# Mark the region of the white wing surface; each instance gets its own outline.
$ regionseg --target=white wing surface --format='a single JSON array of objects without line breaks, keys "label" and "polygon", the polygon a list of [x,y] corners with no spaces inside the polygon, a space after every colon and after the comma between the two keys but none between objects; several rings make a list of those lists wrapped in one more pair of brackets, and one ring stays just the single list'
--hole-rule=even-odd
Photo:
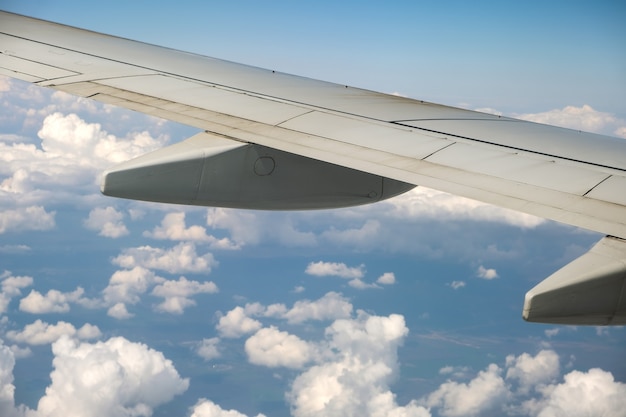
[{"label": "white wing surface", "polygon": [[[459,109],[285,74],[155,46],[0,11],[0,73],[44,86],[194,126],[205,131],[185,142],[122,164],[106,172],[102,188],[104,194],[147,200],[191,204],[273,209],[321,208],[373,202],[405,191],[415,185],[422,185],[611,235],[610,245],[603,245],[595,252],[611,251],[611,273],[597,266],[604,261],[583,262],[567,274],[584,275],[583,280],[560,280],[542,292],[528,292],[523,317],[532,321],[596,324],[626,323],[626,207],[626,140]],[[584,307],[576,307],[583,295],[588,302]],[[599,296],[588,297],[590,285]]]}]

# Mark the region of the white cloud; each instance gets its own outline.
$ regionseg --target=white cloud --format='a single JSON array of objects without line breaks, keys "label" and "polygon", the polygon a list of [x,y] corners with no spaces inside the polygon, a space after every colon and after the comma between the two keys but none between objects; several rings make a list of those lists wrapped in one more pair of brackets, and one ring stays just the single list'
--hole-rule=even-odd
[{"label": "white cloud", "polygon": [[544,330],[544,334],[549,338],[556,336],[559,333],[560,329],[558,328],[551,328],[553,329],[548,329]]},{"label": "white cloud", "polygon": [[[323,321],[328,321],[343,318],[347,318],[351,316],[353,308],[352,304],[344,297],[340,294],[332,291],[327,293],[319,299],[313,301],[306,299],[296,301],[289,310],[283,303],[272,304],[266,307],[259,303],[249,303],[245,305],[245,308],[237,307],[219,320],[223,325],[230,324],[224,328],[227,329],[231,327],[240,328],[242,323],[254,324],[252,326],[247,326],[245,333],[255,331],[261,328],[261,323],[256,320],[249,319],[251,316],[262,317],[270,317],[287,320],[291,324],[299,324],[310,320]],[[235,331],[236,337],[240,336],[241,332]]]},{"label": "white cloud", "polygon": [[320,261],[318,262],[310,262],[306,269],[305,273],[316,276],[337,276],[343,278],[352,279],[356,278],[358,279],[363,278],[364,274],[365,266],[361,265],[357,267],[349,267],[343,263],[326,262]]},{"label": "white cloud", "polygon": [[327,343],[318,347],[324,351],[319,353],[322,362],[309,368],[295,378],[287,395],[294,417],[313,416],[338,416],[353,415],[430,417],[429,411],[412,400],[403,407],[397,404],[393,393],[388,389],[397,374],[397,349],[408,332],[402,316],[392,315],[388,317],[370,316],[361,312],[356,319],[342,319],[336,321],[326,329]]},{"label": "white cloud", "polygon": [[522,228],[533,228],[546,221],[538,217],[499,207],[454,195],[434,190],[424,187],[417,187],[410,191],[387,201],[385,205],[392,208],[385,210],[387,216],[404,220],[415,219],[433,219],[438,221],[453,220],[470,220],[508,224]]},{"label": "white cloud", "polygon": [[295,336],[271,326],[268,328],[262,328],[245,341],[245,350],[248,356],[249,363],[271,367],[284,367],[297,369],[300,368],[312,358],[313,351],[308,343]]},{"label": "white cloud", "polygon": [[211,248],[226,249],[237,249],[240,247],[227,238],[218,239],[213,236],[207,234],[205,228],[197,225],[193,225],[187,228],[185,222],[185,212],[178,212],[176,213],[170,213],[166,214],[162,221],[160,226],[156,226],[152,232],[148,231],[144,232],[144,236],[156,239],[180,241],[192,241],[209,243]]},{"label": "white cloud", "polygon": [[361,290],[370,289],[380,289],[381,287],[374,283],[367,283],[360,279],[356,278],[354,278],[348,282],[348,285],[353,288]]},{"label": "white cloud", "polygon": [[300,300],[294,303],[293,307],[280,316],[285,319],[290,323],[301,323],[310,320],[334,320],[340,318],[345,318],[350,317],[354,306],[344,297],[340,294],[335,292],[329,292],[319,299],[314,301],[306,300]]},{"label": "white cloud", "polygon": [[559,375],[559,357],[553,350],[541,350],[538,354],[533,357],[526,352],[516,357],[512,355],[507,356],[506,361],[507,368],[506,377],[507,380],[516,380],[519,384],[519,391],[526,393],[533,387],[551,382]]},{"label": "white cloud", "polygon": [[126,305],[122,302],[118,302],[109,308],[107,312],[108,316],[115,318],[119,320],[130,319],[128,318],[134,317],[134,314],[128,312]]},{"label": "white cloud", "polygon": [[98,231],[99,235],[112,238],[116,238],[127,235],[129,232],[122,220],[123,220],[124,215],[113,207],[109,207],[103,208],[95,208],[91,210],[88,217],[84,222],[85,227],[88,229]]},{"label": "white cloud", "polygon": [[242,307],[237,306],[226,314],[220,318],[216,328],[222,337],[229,338],[238,338],[246,334],[254,332],[260,329],[262,325],[259,321],[248,317]]},{"label": "white cloud", "polygon": [[55,357],[53,362],[54,368],[50,375],[51,383],[46,389],[44,396],[39,400],[35,416],[150,416],[156,406],[169,402],[173,397],[182,393],[188,388],[189,380],[181,378],[170,360],[166,359],[163,354],[139,343],[133,343],[121,337],[111,338],[105,342],[89,343],[80,343],[65,336],[51,346]]},{"label": "white cloud", "polygon": [[51,157],[61,157],[75,160],[80,165],[94,165],[98,162],[107,164],[118,163],[132,158],[148,151],[161,147],[164,139],[153,139],[147,132],[135,133],[132,140],[119,140],[114,136],[104,131],[99,123],[88,123],[75,114],[66,115],[57,112],[47,116],[44,120],[43,125],[38,134],[42,141],[42,149]]},{"label": "white cloud", "polygon": [[449,285],[452,289],[456,290],[458,289],[466,286],[466,283],[463,281],[452,281]]},{"label": "white cloud", "polygon": [[76,335],[77,338],[83,340],[95,339],[100,337],[102,335],[101,332],[97,326],[87,323],[77,330]]},{"label": "white cloud", "polygon": [[530,415],[541,417],[556,416],[579,417],[593,416],[616,417],[622,417],[626,408],[626,384],[615,381],[613,375],[609,372],[594,368],[587,372],[573,371],[564,376],[564,381],[559,384],[553,384],[542,389],[543,397],[539,399],[533,399],[526,401],[521,408]]},{"label": "white cloud", "polygon": [[4,271],[0,276],[1,281],[0,286],[0,314],[5,313],[12,298],[21,295],[21,289],[29,286],[33,284],[33,278],[28,276],[12,276],[9,271]]},{"label": "white cloud", "polygon": [[429,407],[436,407],[440,409],[440,414],[447,417],[462,416],[479,416],[502,405],[506,399],[508,392],[505,382],[501,376],[502,371],[496,364],[490,364],[484,371],[480,371],[478,375],[467,383],[461,383],[453,381],[448,381],[443,384],[435,391],[427,396],[423,403]]},{"label": "white cloud", "polygon": [[562,109],[554,109],[546,112],[518,115],[515,117],[525,120],[564,127],[572,129],[608,134],[615,134],[620,135],[620,131],[626,126],[626,121],[617,118],[614,114],[598,111],[586,104],[581,107],[571,106],[567,106]]},{"label": "white cloud", "polygon": [[6,333],[7,338],[15,342],[33,345],[40,345],[52,343],[64,336],[74,336],[85,339],[90,339],[100,337],[101,333],[97,327],[90,324],[86,324],[78,330],[70,323],[60,321],[56,324],[50,324],[37,319],[36,321],[25,326],[23,330],[19,332],[13,330]]},{"label": "white cloud", "polygon": [[387,285],[391,285],[396,283],[395,273],[391,272],[386,272],[377,279],[376,282],[380,284]]},{"label": "white cloud", "polygon": [[[15,202],[30,202],[31,207],[35,203],[66,203],[72,199],[81,199],[80,194],[93,194],[100,174],[103,169],[113,164],[161,147],[166,141],[167,137],[153,138],[146,132],[131,133],[125,138],[120,139],[104,131],[99,124],[86,122],[75,114],[49,113],[55,109],[46,108],[41,111],[46,116],[42,123],[37,115],[27,123],[42,124],[38,134],[40,141],[24,138],[10,143],[0,142],[0,177],[5,177],[0,184],[0,189],[10,194]],[[82,100],[81,107],[92,105],[92,100]],[[38,91],[29,88],[29,95]],[[48,218],[48,224],[53,222]]]},{"label": "white cloud", "polygon": [[258,217],[259,213],[241,210],[236,210],[224,208],[209,208],[207,211],[207,225],[213,228],[227,229],[235,242],[239,245],[256,245],[261,241],[261,237],[263,233],[261,229],[263,222],[258,221]]},{"label": "white cloud", "polygon": [[321,234],[321,237],[338,245],[349,244],[354,244],[354,242],[367,242],[374,241],[380,232],[381,224],[378,220],[373,220],[369,219],[359,228],[351,228],[343,230],[339,230],[334,227],[332,227]]},{"label": "white cloud", "polygon": [[466,378],[470,369],[469,367],[465,366],[445,366],[439,370],[439,374],[444,375],[450,375],[454,377],[459,379],[462,378]]},{"label": "white cloud", "polygon": [[[14,210],[9,209],[0,212],[0,234],[10,231],[39,230],[40,231],[51,229],[55,227],[55,211],[49,213],[41,206],[30,206]],[[0,185],[0,191],[4,188]]]},{"label": "white cloud", "polygon": [[130,269],[138,266],[151,269],[157,269],[166,271],[170,273],[183,273],[188,272],[197,273],[201,272],[208,273],[218,264],[211,253],[206,253],[203,255],[197,255],[195,244],[187,242],[183,242],[168,250],[147,246],[125,249],[120,255],[113,259],[113,263],[122,267]]},{"label": "white cloud", "polygon": [[218,293],[218,286],[211,281],[202,283],[192,280],[188,280],[184,277],[180,277],[177,281],[167,280],[153,288],[151,295],[164,298],[164,301],[155,307],[157,311],[166,312],[176,314],[182,314],[186,307],[196,305],[195,301],[188,297],[202,293]]},{"label": "white cloud", "polygon": [[137,266],[132,269],[116,271],[111,277],[107,286],[102,292],[105,305],[113,305],[119,303],[123,303],[136,304],[140,299],[140,295],[146,292],[150,286],[160,283],[166,280],[157,276],[151,271],[143,267]]},{"label": "white cloud", "polygon": [[18,416],[14,407],[14,393],[15,389],[13,371],[15,364],[15,357],[11,349],[3,344],[0,339],[0,415],[9,417],[14,415]]},{"label": "white cloud", "polygon": [[[235,410],[227,410],[223,409],[219,406],[211,401],[207,399],[200,399],[191,410],[192,412],[191,417],[247,417],[246,415]],[[259,414],[255,417],[266,417],[262,414]]]},{"label": "white cloud", "polygon": [[198,345],[196,349],[196,353],[205,360],[211,360],[217,358],[221,356],[218,346],[220,341],[220,339],[216,337],[208,339],[203,339]]},{"label": "white cloud", "polygon": [[294,224],[294,218],[299,220],[302,216],[295,213],[251,212],[247,211],[222,208],[212,208],[207,211],[207,225],[213,228],[224,229],[228,230],[232,239],[237,246],[256,245],[262,242],[275,242],[288,247],[307,247],[314,246],[317,242],[317,238],[313,232],[300,231]]},{"label": "white cloud", "polygon": [[[467,383],[463,383],[450,380],[440,385],[438,389],[422,398],[418,402],[435,410],[442,416],[509,415],[524,415],[540,417],[557,416],[621,416],[626,406],[626,384],[615,381],[611,373],[595,368],[587,372],[573,371],[566,375],[562,383],[554,383],[559,375],[559,357],[553,350],[542,350],[534,356],[524,353],[518,356],[510,355],[506,357],[505,372],[496,364],[490,364]],[[468,368],[447,366],[440,370],[440,374],[462,379],[467,379]]]},{"label": "white cloud", "polygon": [[490,280],[495,279],[499,277],[497,271],[494,269],[490,268],[486,268],[482,265],[481,264],[477,270],[476,275],[476,276],[483,279],[488,280]]},{"label": "white cloud", "polygon": [[44,295],[33,289],[25,298],[20,299],[19,309],[22,311],[33,314],[58,313],[65,313],[70,311],[70,303],[76,302],[81,298],[84,293],[83,288],[79,287],[77,289],[71,292],[65,293],[55,290],[50,290]]}]

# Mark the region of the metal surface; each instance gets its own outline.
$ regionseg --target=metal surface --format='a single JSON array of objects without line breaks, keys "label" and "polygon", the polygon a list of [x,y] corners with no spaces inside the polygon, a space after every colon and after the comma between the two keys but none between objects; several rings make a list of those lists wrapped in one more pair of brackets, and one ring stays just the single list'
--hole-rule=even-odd
[{"label": "metal surface", "polygon": [[[3,73],[32,81],[36,78],[39,84],[187,124],[241,141],[254,143],[402,181],[423,185],[620,237],[626,237],[626,209],[622,189],[626,181],[626,140],[530,123],[322,82],[242,65],[0,12],[0,65]],[[460,162],[454,154],[470,156]]]},{"label": "metal surface", "polygon": [[532,289],[526,294],[523,312],[524,320],[547,323],[600,325],[626,325],[626,240],[607,237],[598,242],[591,250],[553,274]]},{"label": "metal surface", "polygon": [[282,210],[326,209],[367,204],[389,198],[412,189],[414,185],[392,180],[375,175],[257,145],[238,142],[207,133],[199,133],[191,138],[171,146],[144,155],[116,166],[104,173],[101,190],[104,195],[157,202],[252,209]]},{"label": "metal surface", "polygon": [[587,254],[560,270],[528,293],[523,315],[527,320],[575,324],[625,324],[626,277],[626,140],[522,121],[419,101],[275,72],[154,46],[0,11],[0,73],[52,88],[194,126],[207,131],[192,139],[123,164],[106,173],[102,192],[122,197],[191,204],[273,209],[316,208],[358,204],[377,200],[410,188],[406,183],[418,184],[619,237],[604,239]]}]

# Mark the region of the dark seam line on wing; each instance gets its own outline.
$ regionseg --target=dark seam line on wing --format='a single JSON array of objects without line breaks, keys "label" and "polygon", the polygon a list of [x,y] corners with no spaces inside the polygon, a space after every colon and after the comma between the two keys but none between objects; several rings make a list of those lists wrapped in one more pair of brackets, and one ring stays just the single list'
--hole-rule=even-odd
[{"label": "dark seam line on wing", "polygon": [[407,125],[395,122],[389,122],[392,124],[396,124],[405,127],[411,127],[415,129],[424,131],[467,140],[490,145],[497,146],[503,148],[515,150],[532,154],[535,154],[568,161],[579,163],[625,172],[626,170],[607,165],[585,161],[567,157],[554,155],[534,150],[532,151],[527,149],[506,145],[496,143],[485,140],[478,139],[456,134],[448,133],[440,131]]},{"label": "dark seam line on wing", "polygon": [[424,161],[425,161],[432,156],[450,147],[451,146],[456,144],[458,142],[452,142],[443,147],[434,151],[428,155],[421,159]]},{"label": "dark seam line on wing", "polygon": [[[36,60],[30,59],[25,58],[8,54],[4,52],[0,52],[0,55],[4,55],[8,57],[37,64],[64,71],[73,73],[73,75],[58,77],[53,79],[58,79],[72,76],[81,75],[81,73],[58,66],[40,62]],[[13,71],[18,72],[20,71],[10,70]],[[12,35],[8,36],[16,37]],[[32,75],[31,73],[27,75]]]},{"label": "dark seam line on wing", "polygon": [[588,190],[588,191],[583,194],[583,197],[587,196],[587,194],[588,194],[600,185],[611,177],[612,177],[612,175],[608,175],[607,177],[603,179],[595,185]]}]

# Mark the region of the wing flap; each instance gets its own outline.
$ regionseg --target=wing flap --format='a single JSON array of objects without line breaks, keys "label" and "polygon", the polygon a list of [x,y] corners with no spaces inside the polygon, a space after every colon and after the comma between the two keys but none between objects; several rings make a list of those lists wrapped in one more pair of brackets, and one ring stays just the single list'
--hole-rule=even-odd
[{"label": "wing flap", "polygon": [[76,75],[76,73],[51,66],[3,54],[4,55],[0,55],[0,69],[7,75],[27,81],[32,82],[38,82],[47,79],[52,79]]},{"label": "wing flap", "polygon": [[520,154],[510,150],[489,148],[485,149],[478,145],[462,143],[455,144],[435,153],[425,160],[438,164],[448,166],[469,172],[475,172],[511,181],[582,196],[590,190],[609,177],[609,175],[586,167],[568,165],[558,160],[547,160],[531,154]]},{"label": "wing flap", "polygon": [[507,118],[502,118],[491,120],[434,120],[402,121],[402,125],[409,126],[431,132],[438,132],[455,138],[460,141],[469,141],[473,143],[482,143],[516,151],[522,151],[554,158],[597,165],[609,169],[626,170],[626,142],[622,139],[608,137],[591,133],[578,131]]}]

